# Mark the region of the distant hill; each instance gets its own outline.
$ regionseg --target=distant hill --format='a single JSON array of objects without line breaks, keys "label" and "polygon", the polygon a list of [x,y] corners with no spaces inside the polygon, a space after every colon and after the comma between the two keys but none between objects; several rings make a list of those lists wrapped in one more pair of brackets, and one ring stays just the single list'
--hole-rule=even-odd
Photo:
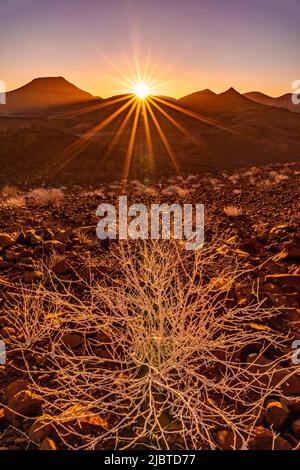
[{"label": "distant hill", "polygon": [[[36,106],[29,105],[22,108],[15,106],[0,106],[0,184],[21,184],[38,185],[44,183],[56,185],[97,185],[102,182],[121,180],[128,158],[128,151],[136,116],[131,101],[132,95],[122,95],[101,99],[89,95],[61,78],[53,79],[38,79],[14,93],[21,92],[23,107],[29,95]],[[157,97],[157,106],[151,106],[152,112],[147,113],[149,126],[145,126],[145,114],[141,113],[136,128],[129,173],[131,178],[143,181],[159,181],[161,177],[175,174],[174,161],[184,174],[211,173],[236,170],[242,167],[261,166],[271,163],[300,161],[300,114],[278,107],[257,103],[231,88],[225,92],[217,94],[209,90],[200,91],[177,100],[167,97]],[[153,96],[150,102],[155,101]]]},{"label": "distant hill", "polygon": [[239,110],[250,109],[257,107],[257,105],[251,100],[239,93],[233,88],[229,88],[227,91],[217,94],[208,89],[202,90],[183,97],[178,100],[180,104],[195,110],[203,112],[210,112],[208,111],[217,112],[235,112]]},{"label": "distant hill", "polygon": [[42,78],[36,78],[29,83],[15,90],[8,92],[6,96],[7,105],[15,107],[27,107],[32,108],[81,102],[96,99],[93,95],[80,89],[62,77],[44,77]]},{"label": "distant hill", "polygon": [[293,104],[292,99],[292,94],[288,93],[281,96],[275,98],[260,92],[248,92],[243,95],[248,98],[257,103],[263,104],[265,105],[288,109],[294,112],[300,113],[300,105]]}]

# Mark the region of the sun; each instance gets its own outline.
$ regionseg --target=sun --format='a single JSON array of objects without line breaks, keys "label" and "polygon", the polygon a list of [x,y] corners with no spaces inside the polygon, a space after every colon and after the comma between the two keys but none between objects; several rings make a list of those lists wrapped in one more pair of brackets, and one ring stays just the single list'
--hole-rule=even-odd
[{"label": "sun", "polygon": [[139,83],[141,84],[136,85],[134,91],[137,97],[141,99],[145,99],[150,93],[149,87],[148,85],[144,83]]}]

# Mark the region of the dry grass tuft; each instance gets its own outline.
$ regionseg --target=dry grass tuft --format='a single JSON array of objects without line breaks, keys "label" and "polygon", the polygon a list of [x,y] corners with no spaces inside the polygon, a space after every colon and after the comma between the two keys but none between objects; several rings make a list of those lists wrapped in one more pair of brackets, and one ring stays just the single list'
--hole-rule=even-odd
[{"label": "dry grass tuft", "polygon": [[59,206],[65,198],[63,191],[59,189],[52,189],[36,188],[28,193],[28,198],[31,204],[35,206],[40,206],[44,207],[49,206]]},{"label": "dry grass tuft", "polygon": [[1,192],[3,197],[6,198],[12,198],[17,196],[18,190],[15,186],[11,185],[5,185],[2,190]]},{"label": "dry grass tuft", "polygon": [[225,214],[229,217],[239,217],[243,215],[243,210],[240,208],[230,205],[232,206],[225,206],[223,210]]},{"label": "dry grass tuft", "polygon": [[26,206],[25,198],[22,196],[11,196],[1,201],[0,205],[2,208],[11,209],[18,209],[22,208]]}]

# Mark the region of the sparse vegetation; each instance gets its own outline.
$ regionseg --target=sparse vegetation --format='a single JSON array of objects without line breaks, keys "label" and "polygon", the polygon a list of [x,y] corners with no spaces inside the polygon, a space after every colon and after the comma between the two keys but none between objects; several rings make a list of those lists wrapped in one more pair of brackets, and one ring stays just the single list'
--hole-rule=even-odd
[{"label": "sparse vegetation", "polygon": [[17,196],[18,190],[15,186],[11,185],[5,185],[2,190],[2,197],[7,198],[12,198],[16,196]]},{"label": "sparse vegetation", "polygon": [[4,208],[15,209],[19,209],[25,207],[26,204],[25,199],[23,196],[10,196],[12,197],[8,197],[0,202],[0,207]]},{"label": "sparse vegetation", "polygon": [[[271,360],[261,371],[259,357],[246,362],[242,354],[251,344],[259,342],[263,351],[273,345],[278,349],[283,348],[285,336],[263,325],[280,312],[274,308],[268,308],[258,299],[254,289],[250,301],[242,305],[235,305],[230,294],[232,288],[248,274],[232,255],[225,258],[219,255],[215,242],[195,253],[189,254],[176,242],[147,242],[133,245],[122,244],[108,255],[119,273],[118,278],[108,276],[100,281],[84,282],[86,298],[79,298],[49,272],[47,285],[42,283],[34,288],[24,288],[18,295],[19,300],[6,308],[5,316],[13,321],[16,333],[9,341],[10,352],[18,353],[23,358],[33,395],[41,400],[46,411],[40,422],[53,428],[68,448],[72,448],[75,436],[76,446],[89,449],[110,448],[133,448],[139,443],[152,448],[167,449],[177,447],[186,449],[217,448],[215,432],[220,429],[229,429],[242,448],[246,449],[254,427],[268,397],[275,393],[280,394],[280,383],[271,380],[282,359]],[[87,435],[83,427],[73,425],[87,416],[101,424],[97,433]],[[42,382],[36,378],[44,372],[51,374],[53,386]],[[32,373],[32,363],[41,364]],[[287,377],[295,372],[284,369]]]},{"label": "sparse vegetation", "polygon": [[225,214],[229,217],[239,217],[243,215],[243,211],[242,209],[235,206],[225,206],[223,210]]},{"label": "sparse vegetation", "polygon": [[[209,184],[214,175],[196,175],[192,185],[176,178],[149,187],[153,192],[152,203],[179,203],[177,191],[169,196],[161,193],[172,184],[179,190],[194,189],[186,194],[184,202],[205,204],[205,248],[197,252],[186,252],[179,241],[139,242],[126,243],[119,240],[103,243],[95,237],[98,196],[83,198],[81,185],[64,193],[63,211],[50,204],[34,205],[27,194],[18,190],[17,198],[24,198],[25,206],[20,209],[2,205],[0,247],[1,293],[0,337],[7,346],[7,365],[1,369],[0,380],[3,391],[0,395],[1,446],[35,449],[91,449],[156,448],[160,449],[295,448],[298,434],[293,423],[299,418],[293,408],[300,395],[299,366],[291,366],[291,342],[299,330],[296,262],[299,258],[299,205],[296,197],[299,187],[299,167],[281,167],[270,165],[255,176],[253,186],[240,170],[239,184],[233,187],[229,173],[218,175],[216,187]],[[286,183],[273,184],[266,195],[257,183],[261,180],[273,181],[274,172],[288,176],[289,191],[283,191]],[[149,197],[145,186],[138,197],[135,189],[139,185],[128,183],[128,198],[148,205]],[[100,185],[106,201],[115,205],[119,186],[115,183]],[[229,206],[248,215],[242,218],[227,216],[224,211]],[[8,390],[21,384],[25,388],[8,400]],[[284,415],[283,425],[279,423],[274,408]]]},{"label": "sparse vegetation", "polygon": [[53,189],[36,188],[28,193],[28,199],[30,204],[38,206],[59,206],[64,199],[64,194],[62,190],[53,188]]}]

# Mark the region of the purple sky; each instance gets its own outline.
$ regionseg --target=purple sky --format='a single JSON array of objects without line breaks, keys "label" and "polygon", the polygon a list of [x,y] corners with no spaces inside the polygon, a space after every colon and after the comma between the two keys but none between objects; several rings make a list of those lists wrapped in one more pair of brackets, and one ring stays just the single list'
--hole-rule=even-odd
[{"label": "purple sky", "polygon": [[241,92],[259,90],[275,96],[291,91],[291,82],[300,78],[299,48],[300,44],[300,0],[93,0],[0,0],[0,79],[5,81],[8,89],[13,89],[39,76],[52,76],[61,75],[82,88],[101,96],[108,96],[126,90],[126,85],[119,82],[123,72],[132,78],[135,68],[135,56],[143,71],[149,54],[148,77],[151,72],[157,80],[157,92],[177,96],[205,88],[219,92],[233,86]]}]

